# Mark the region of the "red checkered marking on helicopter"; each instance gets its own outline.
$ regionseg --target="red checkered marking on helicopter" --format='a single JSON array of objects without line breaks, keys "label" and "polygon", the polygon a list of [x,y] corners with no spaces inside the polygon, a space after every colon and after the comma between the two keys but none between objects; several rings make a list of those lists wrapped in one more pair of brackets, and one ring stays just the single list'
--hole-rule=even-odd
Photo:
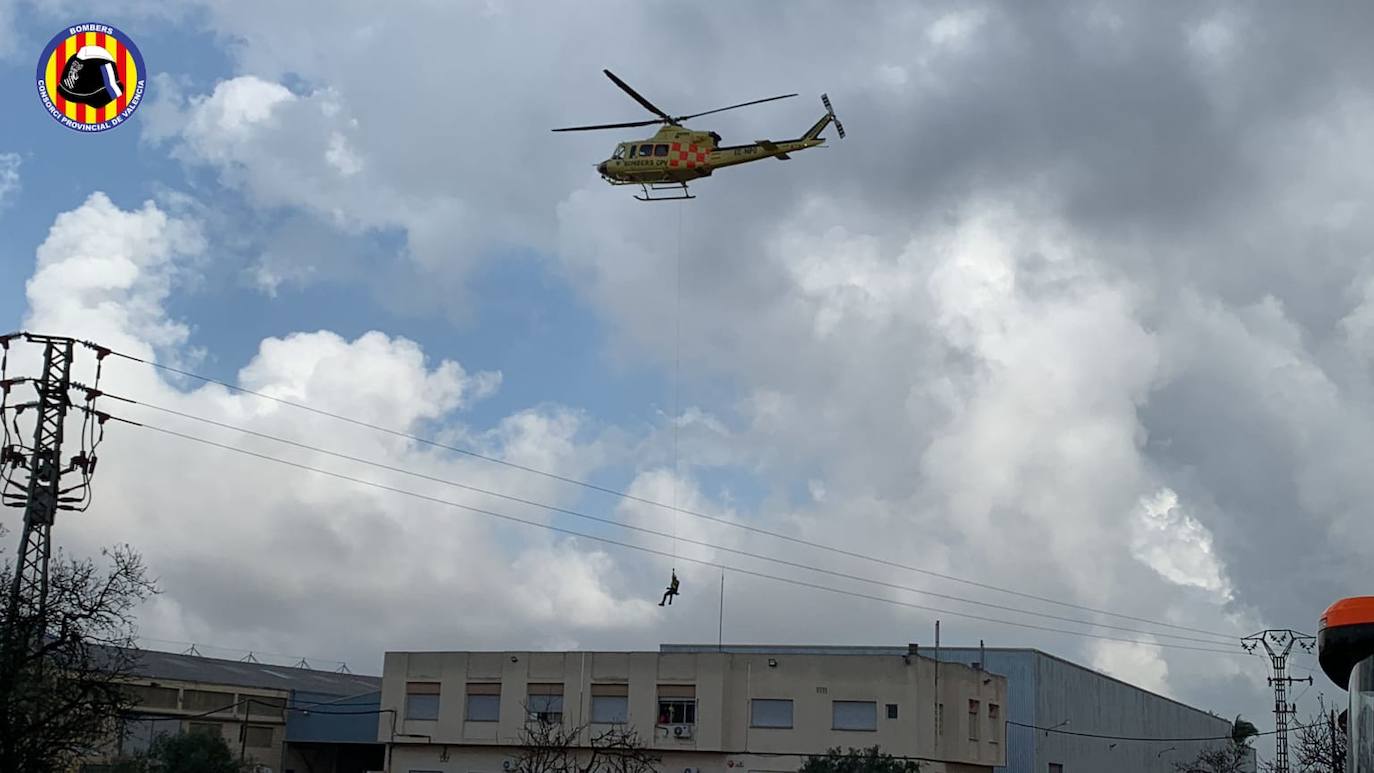
[{"label": "red checkered marking on helicopter", "polygon": [[695,168],[696,164],[706,162],[707,152],[698,150],[697,144],[689,144],[686,150],[682,150],[682,143],[671,143],[671,153],[677,156],[670,160],[670,167],[678,167],[684,165],[689,169]]}]

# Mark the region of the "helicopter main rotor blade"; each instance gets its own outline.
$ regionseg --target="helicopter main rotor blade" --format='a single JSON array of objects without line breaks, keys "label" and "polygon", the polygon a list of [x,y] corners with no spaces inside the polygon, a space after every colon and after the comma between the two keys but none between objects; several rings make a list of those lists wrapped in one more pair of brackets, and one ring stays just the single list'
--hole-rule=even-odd
[{"label": "helicopter main rotor blade", "polygon": [[742,107],[797,96],[797,94],[788,94],[762,99],[755,100],[730,106],[707,111],[695,114],[682,116],[675,119],[678,122],[706,115],[717,113]]},{"label": "helicopter main rotor blade", "polygon": [[661,117],[662,119],[671,123],[673,120],[670,116],[651,103],[627,84],[607,69],[602,70],[612,81],[649,111]]},{"label": "helicopter main rotor blade", "polygon": [[639,121],[629,122],[561,128],[551,129],[556,132],[579,131],[624,128],[636,127],[662,123],[662,121],[654,119]]}]

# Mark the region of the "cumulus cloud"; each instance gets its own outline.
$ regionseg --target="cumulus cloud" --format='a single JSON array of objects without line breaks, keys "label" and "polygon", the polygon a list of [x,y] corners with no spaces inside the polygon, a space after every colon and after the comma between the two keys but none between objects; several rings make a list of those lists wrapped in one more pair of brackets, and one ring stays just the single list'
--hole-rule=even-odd
[{"label": "cumulus cloud", "polygon": [[[591,554],[536,530],[512,534],[469,512],[379,491],[194,444],[144,428],[111,425],[101,458],[98,515],[66,520],[58,538],[72,552],[85,553],[110,542],[130,542],[143,551],[166,591],[144,615],[143,632],[152,638],[213,643],[249,642],[261,649],[346,657],[372,668],[380,651],[402,640],[511,643],[535,635],[558,610],[573,605],[587,630],[640,625],[617,571]],[[400,430],[432,432],[490,455],[568,475],[586,475],[604,456],[584,417],[556,406],[518,411],[490,427],[468,426],[461,417],[468,408],[500,388],[499,373],[470,372],[454,361],[431,362],[414,342],[373,331],[350,340],[325,330],[265,339],[235,379],[245,389]],[[470,506],[491,508],[495,499],[433,482],[448,479],[555,503],[568,501],[566,487],[357,427],[214,385],[172,383],[151,368],[114,357],[106,363],[102,387],[139,402],[110,407],[112,412],[139,422]],[[27,328],[72,334],[151,361],[185,346],[188,330],[167,315],[165,304],[179,266],[206,247],[195,222],[165,212],[152,202],[126,211],[99,193],[57,219],[38,253],[38,268],[28,287]],[[320,446],[429,475],[427,482],[178,418],[170,410]],[[546,523],[550,514],[531,507],[494,502],[511,515]],[[416,613],[418,606],[474,610],[460,617]],[[561,627],[558,637],[579,636],[575,628]],[[364,618],[377,638],[354,625]],[[486,602],[499,594],[508,602],[495,607]],[[89,359],[79,378],[91,378]]]},{"label": "cumulus cloud", "polygon": [[1213,551],[1212,536],[1196,519],[1181,509],[1176,492],[1164,489],[1141,502],[1136,519],[1132,526],[1132,550],[1136,558],[1148,565],[1165,578],[1180,585],[1191,585],[1215,592],[1228,599],[1232,594]]}]

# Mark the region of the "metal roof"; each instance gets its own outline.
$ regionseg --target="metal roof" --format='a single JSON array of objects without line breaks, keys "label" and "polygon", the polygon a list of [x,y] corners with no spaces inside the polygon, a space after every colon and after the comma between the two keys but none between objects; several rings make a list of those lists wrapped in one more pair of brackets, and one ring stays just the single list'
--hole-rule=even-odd
[{"label": "metal roof", "polygon": [[170,680],[249,688],[307,691],[342,696],[355,695],[380,689],[382,681],[380,677],[317,670],[299,667],[220,659],[139,649],[132,673],[145,679],[158,680]]}]

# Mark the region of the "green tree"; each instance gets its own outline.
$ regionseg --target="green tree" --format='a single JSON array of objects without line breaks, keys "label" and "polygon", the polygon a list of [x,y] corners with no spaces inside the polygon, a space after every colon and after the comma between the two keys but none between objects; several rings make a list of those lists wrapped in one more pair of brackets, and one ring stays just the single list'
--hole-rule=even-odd
[{"label": "green tree", "polygon": [[895,757],[881,752],[880,747],[876,746],[864,749],[850,748],[847,752],[838,747],[828,750],[825,754],[808,756],[797,773],[920,773],[920,764],[913,760]]},{"label": "green tree", "polygon": [[148,752],[148,759],[154,763],[150,767],[162,773],[239,773],[242,768],[233,751],[221,735],[195,732],[159,737]]},{"label": "green tree", "polygon": [[1258,736],[1259,732],[1255,725],[1243,719],[1239,714],[1233,724],[1232,735],[1233,742],[1238,745],[1242,745],[1247,744],[1250,738]]}]

